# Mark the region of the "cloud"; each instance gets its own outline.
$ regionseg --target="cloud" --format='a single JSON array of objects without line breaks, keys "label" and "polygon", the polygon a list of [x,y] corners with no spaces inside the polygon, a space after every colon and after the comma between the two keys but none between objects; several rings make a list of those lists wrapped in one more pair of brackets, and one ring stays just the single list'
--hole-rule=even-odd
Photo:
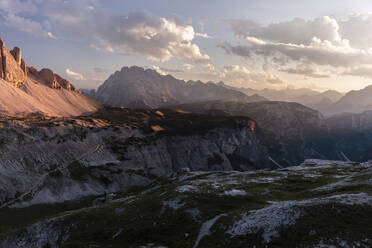
[{"label": "cloud", "polygon": [[346,69],[341,75],[345,75],[356,76],[365,78],[370,79],[372,79],[372,66],[360,66],[362,67],[358,67],[350,68]]},{"label": "cloud", "polygon": [[372,33],[368,30],[372,30],[372,13],[366,14],[358,14],[352,15],[343,20],[337,20],[334,18],[326,16],[307,21],[300,18],[296,18],[290,21],[271,24],[266,26],[262,26],[250,20],[228,20],[233,31],[236,37],[247,42],[243,44],[236,45],[230,42],[226,42],[218,46],[228,54],[232,54],[251,59],[258,57],[266,61],[270,60],[281,67],[285,66],[290,63],[291,65],[295,64],[295,69],[281,68],[282,71],[314,77],[321,77],[326,76],[321,73],[312,71],[312,68],[306,68],[301,65],[309,64],[341,68],[354,67],[365,65],[372,65]]},{"label": "cloud", "polygon": [[194,68],[196,66],[189,64],[185,64],[182,66],[184,66],[186,70],[190,70]]},{"label": "cloud", "polygon": [[165,68],[154,65],[150,67],[152,68],[150,69],[152,69],[158,72],[159,74],[164,75],[168,75],[174,73],[180,73],[184,72],[183,70],[173,69]]},{"label": "cloud", "polygon": [[50,32],[47,32],[47,35],[49,38],[57,40],[58,38],[54,36],[54,34]]},{"label": "cloud", "polygon": [[21,13],[34,13],[37,11],[37,7],[32,1],[28,0],[1,0],[0,3],[0,10],[4,11],[8,13],[16,14]]},{"label": "cloud", "polygon": [[299,64],[294,68],[281,69],[280,71],[289,73],[290,74],[294,74],[301,75],[306,77],[317,78],[326,78],[330,77],[330,76],[321,72],[316,66],[309,64],[305,64]]},{"label": "cloud", "polygon": [[149,59],[155,61],[167,61],[174,57],[179,59],[190,60],[197,63],[204,62],[209,60],[209,56],[201,52],[200,49],[193,41],[196,36],[194,29],[191,25],[185,24],[178,20],[174,19],[156,16],[146,12],[132,12],[125,15],[117,15],[106,9],[97,1],[82,0],[80,1],[66,1],[58,0],[56,1],[45,1],[41,9],[42,13],[51,23],[56,30],[55,33],[61,36],[70,38],[89,39],[94,41],[91,46],[95,49],[121,53],[140,54],[145,56]]},{"label": "cloud", "polygon": [[24,17],[23,14],[31,15],[36,14],[38,9],[36,4],[30,0],[0,0],[0,16],[4,20],[0,23],[8,27],[13,28],[33,36],[50,38],[55,39],[54,35],[46,30],[44,28],[42,24],[29,18]]},{"label": "cloud", "polygon": [[76,80],[84,80],[84,76],[83,75],[72,71],[68,68],[66,70],[66,74],[70,77]]},{"label": "cloud", "polygon": [[[198,63],[209,61],[209,56],[201,52],[199,46],[193,42],[195,37],[210,38],[205,34],[196,33],[193,26],[184,23],[176,19],[161,17],[156,16],[146,12],[137,12],[125,14],[115,14],[104,7],[103,1],[95,0],[82,0],[76,1],[54,0],[0,0],[0,15],[3,15],[5,25],[16,28],[21,31],[32,35],[39,36],[48,37],[52,39],[56,39],[56,37],[91,40],[92,44],[91,47],[98,50],[118,53],[123,54],[140,54],[154,61],[167,61],[173,58],[192,61]],[[28,13],[27,18],[22,13]]]},{"label": "cloud", "polygon": [[9,27],[14,28],[31,35],[36,36],[43,37],[47,37],[48,33],[44,30],[40,23],[18,16],[12,13],[9,13],[3,16],[4,20],[3,24]]},{"label": "cloud", "polygon": [[207,64],[202,65],[202,67],[212,72],[214,72],[216,70],[214,65],[213,65],[209,63]]},{"label": "cloud", "polygon": [[203,33],[195,33],[195,36],[198,37],[208,39],[212,39],[213,37],[207,34]]},{"label": "cloud", "polygon": [[268,40],[283,43],[300,44],[309,45],[314,37],[315,37],[321,40],[336,41],[340,41],[341,37],[339,33],[340,28],[338,23],[335,19],[328,16],[325,16],[308,21],[300,18],[296,18],[290,21],[271,24],[267,26],[260,26],[255,22],[247,20],[228,20],[236,36],[245,38],[246,37],[253,37],[264,40]]},{"label": "cloud", "polygon": [[243,66],[235,65],[231,65],[229,66],[224,66],[219,75],[220,79],[227,81],[231,83],[238,84],[242,86],[253,85],[267,86],[278,85],[282,85],[286,83],[278,77],[270,73],[263,73],[249,70],[249,69]]}]

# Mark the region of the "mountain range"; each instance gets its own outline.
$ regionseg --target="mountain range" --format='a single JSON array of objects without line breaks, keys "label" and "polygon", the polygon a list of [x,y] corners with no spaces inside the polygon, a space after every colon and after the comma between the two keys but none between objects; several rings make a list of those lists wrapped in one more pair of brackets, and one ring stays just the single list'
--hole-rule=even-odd
[{"label": "mountain range", "polygon": [[[370,186],[372,164],[368,162],[372,157],[372,112],[341,114],[325,118],[319,111],[295,102],[271,101],[254,93],[244,93],[221,83],[185,81],[137,67],[125,67],[111,75],[98,90],[84,92],[96,100],[88,99],[69,82],[49,69],[38,70],[27,66],[18,47],[8,51],[1,41],[0,78],[0,207],[0,248],[27,247],[37,248],[84,247],[293,247],[338,247],[348,243],[352,247],[362,243],[370,247],[372,203]],[[342,99],[337,92],[315,93],[309,90],[289,91],[309,104],[313,101],[331,102],[330,107],[345,102],[345,106],[358,100],[366,106],[369,89],[346,94]]]},{"label": "mountain range", "polygon": [[131,108],[158,108],[177,104],[186,103],[209,100],[220,100],[224,99],[235,100],[239,100],[245,102],[262,101],[266,99],[257,95],[249,96],[241,92],[221,86],[212,82],[204,83],[200,81],[185,81],[177,79],[170,75],[162,75],[154,70],[134,66],[132,67],[124,67],[110,76],[96,91],[89,91],[88,95],[94,99],[102,103]]}]

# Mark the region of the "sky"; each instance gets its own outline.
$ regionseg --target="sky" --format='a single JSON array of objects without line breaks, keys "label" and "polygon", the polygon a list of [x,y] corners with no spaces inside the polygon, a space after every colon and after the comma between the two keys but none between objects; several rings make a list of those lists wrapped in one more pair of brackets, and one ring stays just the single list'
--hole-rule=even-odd
[{"label": "sky", "polygon": [[276,89],[305,87],[320,91],[331,89],[343,92],[360,89],[372,83],[372,1],[368,0],[311,0],[182,0],[0,0],[0,36],[9,48],[20,46],[27,64],[38,69],[49,68],[69,80],[79,88],[97,88],[109,75],[125,66],[135,65],[153,69],[162,74],[170,74],[183,80],[222,81],[233,86],[258,89],[271,88]]}]

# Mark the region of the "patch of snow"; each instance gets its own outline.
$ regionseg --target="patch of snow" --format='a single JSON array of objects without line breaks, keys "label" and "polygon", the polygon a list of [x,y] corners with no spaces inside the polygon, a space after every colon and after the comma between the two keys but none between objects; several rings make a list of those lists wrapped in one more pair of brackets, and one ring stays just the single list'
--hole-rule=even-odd
[{"label": "patch of snow", "polygon": [[262,237],[264,242],[267,243],[271,242],[272,238],[278,237],[279,233],[277,231],[279,227],[294,225],[302,213],[301,209],[305,207],[336,202],[349,205],[366,204],[372,206],[372,196],[365,193],[358,194],[350,194],[336,195],[324,198],[313,199],[301,201],[294,201],[274,202],[270,205],[264,208],[250,211],[249,214],[243,214],[240,220],[236,221],[226,233],[230,234],[232,237],[258,233],[259,231],[263,231]]},{"label": "patch of snow", "polygon": [[201,240],[204,236],[207,236],[211,234],[210,228],[211,230],[211,228],[215,223],[218,219],[224,216],[226,216],[226,214],[221,214],[208,221],[204,222],[201,228],[197,238],[194,244],[193,248],[197,248]]},{"label": "patch of snow", "polygon": [[242,190],[232,189],[232,190],[226,191],[222,194],[224,195],[231,196],[245,196],[247,195],[246,191]]},{"label": "patch of snow", "polygon": [[312,174],[308,173],[310,174],[304,174],[303,177],[306,178],[317,178],[322,176],[318,174]]},{"label": "patch of snow", "polygon": [[198,191],[198,188],[196,186],[190,185],[183,185],[176,188],[177,193],[178,192],[181,193],[196,192]]},{"label": "patch of snow", "polygon": [[121,228],[111,237],[114,239],[121,234],[124,229],[122,228]]}]

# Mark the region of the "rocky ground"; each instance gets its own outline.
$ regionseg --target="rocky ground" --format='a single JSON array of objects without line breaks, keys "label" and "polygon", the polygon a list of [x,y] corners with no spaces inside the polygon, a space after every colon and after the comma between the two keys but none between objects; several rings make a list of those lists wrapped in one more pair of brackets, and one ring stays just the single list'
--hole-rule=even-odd
[{"label": "rocky ground", "polygon": [[165,247],[348,247],[372,247],[372,163],[359,163],[313,160],[307,160],[303,165],[275,170],[262,170],[251,172],[191,172],[187,170],[181,170],[167,179],[160,179],[141,187],[133,187],[110,194],[56,204],[38,205],[22,208],[1,208],[0,213],[0,247]]}]

